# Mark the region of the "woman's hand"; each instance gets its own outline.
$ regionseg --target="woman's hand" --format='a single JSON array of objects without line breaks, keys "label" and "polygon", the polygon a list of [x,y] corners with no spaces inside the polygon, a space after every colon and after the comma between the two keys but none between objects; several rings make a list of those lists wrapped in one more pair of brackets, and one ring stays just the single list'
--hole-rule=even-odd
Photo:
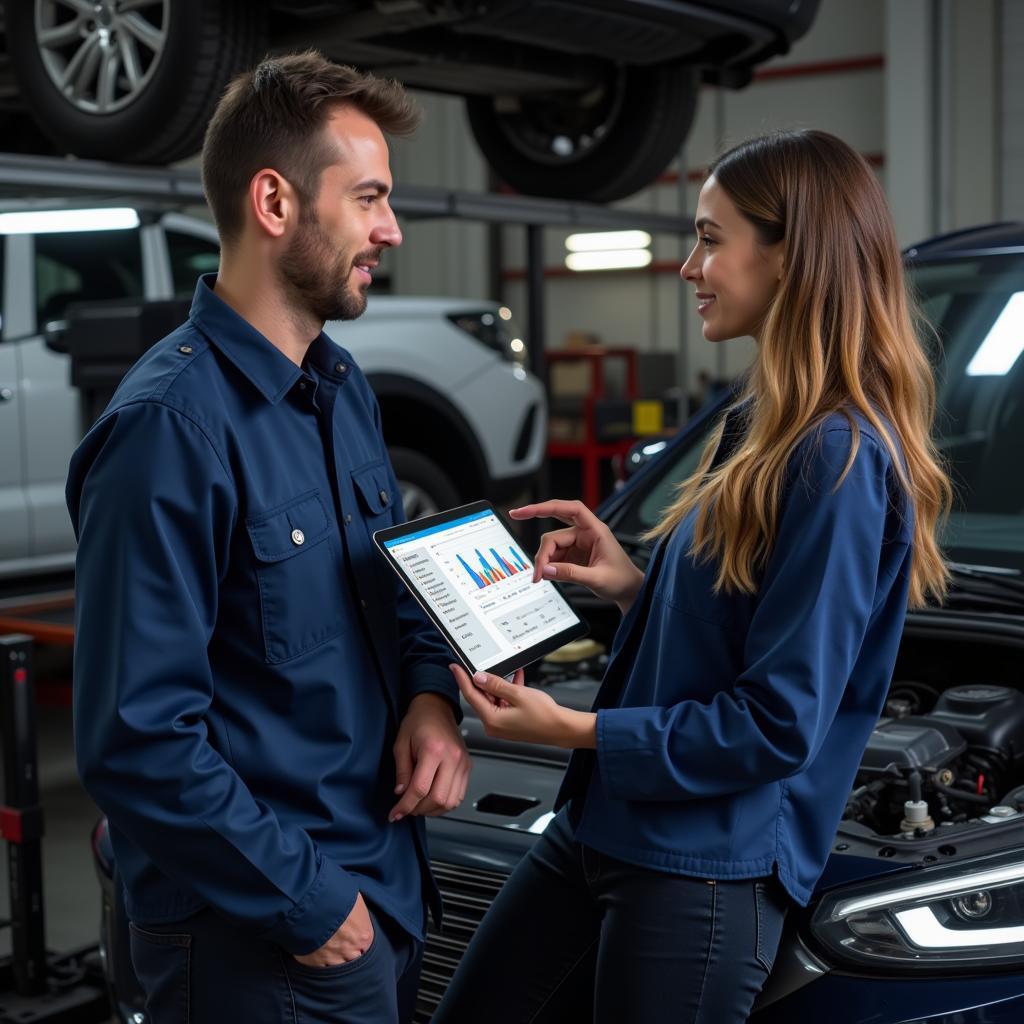
[{"label": "woman's hand", "polygon": [[604,523],[600,520],[580,501],[551,500],[510,510],[508,515],[517,521],[549,516],[567,524],[567,528],[544,534],[535,558],[534,582],[542,578],[580,583],[599,597],[615,602],[624,615],[633,604],[643,580],[643,573],[635,566]]},{"label": "woman's hand", "polygon": [[515,741],[547,744],[567,748],[594,748],[596,744],[596,715],[565,708],[558,704],[544,691],[523,686],[522,670],[517,671],[514,683],[488,673],[476,672],[472,679],[462,667],[452,664],[450,668],[465,698],[479,716],[488,736]]}]

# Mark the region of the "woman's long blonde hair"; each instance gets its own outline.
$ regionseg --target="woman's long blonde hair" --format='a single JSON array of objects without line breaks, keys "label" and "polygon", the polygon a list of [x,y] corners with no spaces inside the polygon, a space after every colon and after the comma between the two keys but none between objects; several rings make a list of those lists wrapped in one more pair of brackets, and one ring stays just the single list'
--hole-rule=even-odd
[{"label": "woman's long blonde hair", "polygon": [[723,428],[709,440],[697,471],[681,484],[677,498],[648,537],[654,538],[671,531],[682,518],[696,509],[692,556],[718,562],[717,588],[751,594],[773,546],[788,461],[796,445],[830,413],[842,412],[850,419],[853,441],[846,472],[855,460],[860,434],[850,412],[856,409],[884,440],[913,508],[913,548],[909,594],[911,607],[944,596],[948,574],[935,534],[951,503],[951,485],[930,437],[936,394],[930,366],[916,333],[893,224],[882,189],[867,162],[838,138],[818,130],[777,133],[749,141],[725,153],[709,171],[737,208],[755,227],[760,244],[784,244],[783,278],[761,324],[757,355],[739,402],[747,401],[747,432],[729,457],[709,471]]}]

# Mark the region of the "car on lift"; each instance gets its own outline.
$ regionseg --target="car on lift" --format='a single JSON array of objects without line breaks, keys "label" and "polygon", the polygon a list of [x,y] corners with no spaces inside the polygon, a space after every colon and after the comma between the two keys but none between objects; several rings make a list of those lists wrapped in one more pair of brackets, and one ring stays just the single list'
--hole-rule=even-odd
[{"label": "car on lift", "polygon": [[[197,276],[218,269],[220,247],[212,224],[174,211],[67,207],[0,214],[0,580],[66,573],[74,564],[75,542],[64,499],[64,483],[72,451],[135,358],[186,317]],[[414,518],[484,496],[499,502],[513,499],[528,487],[543,460],[546,432],[546,405],[541,384],[525,367],[527,347],[508,309],[492,301],[376,295],[358,320],[327,323],[324,331],[352,354],[371,382],[380,404],[385,438],[401,488],[407,516]],[[85,326],[91,328],[91,363],[84,373],[67,347]],[[162,302],[165,320],[156,327],[146,326],[150,304]],[[134,349],[123,339],[134,332]]]},{"label": "car on lift", "polygon": [[[927,322],[933,326],[938,402],[937,439],[957,486],[957,501],[942,538],[954,581],[945,605],[912,611],[908,616],[885,710],[867,746],[825,869],[809,907],[791,910],[772,973],[750,1019],[755,1024],[828,1020],[833,1024],[895,1024],[912,1020],[934,1024],[1018,1024],[1024,1013],[1024,477],[1019,470],[1024,428],[1024,224],[1004,224],[943,236],[906,252],[909,274]],[[468,707],[463,729],[475,761],[469,789],[461,808],[428,822],[432,865],[447,907],[445,928],[429,932],[415,1020],[427,1024],[481,918],[508,876],[547,824],[568,753],[558,749],[492,740]],[[728,393],[713,400],[598,511],[640,566],[650,557],[642,535],[656,522],[678,483],[695,469],[705,441],[731,400]],[[110,981],[124,1022],[141,1011],[141,1000],[125,954],[125,927],[102,821],[93,838],[103,899],[103,939]],[[595,699],[606,655],[585,640],[576,651],[561,651],[530,670],[529,685],[545,687],[558,702],[586,711]],[[578,592],[573,601],[590,619],[593,635],[608,645],[617,623],[618,611]],[[551,1013],[565,1024],[590,1024],[583,993],[566,986]],[[907,828],[904,804],[919,792],[933,825]]]},{"label": "car on lift", "polygon": [[21,152],[53,151],[106,160],[164,164],[197,152],[207,121],[228,80],[264,55],[315,46],[332,59],[395,78],[411,87],[464,96],[471,132],[498,176],[523,193],[605,201],[624,197],[651,183],[677,155],[693,120],[700,84],[744,87],[758,64],[789,49],[809,29],[821,0],[353,0],[4,0],[0,42],[0,135]]}]

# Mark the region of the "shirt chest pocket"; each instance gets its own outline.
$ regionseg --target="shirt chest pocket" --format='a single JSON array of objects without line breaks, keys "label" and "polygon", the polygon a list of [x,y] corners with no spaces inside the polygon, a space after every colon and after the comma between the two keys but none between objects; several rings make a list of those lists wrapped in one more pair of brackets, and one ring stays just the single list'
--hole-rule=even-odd
[{"label": "shirt chest pocket", "polygon": [[385,462],[381,460],[376,460],[351,471],[351,476],[361,512],[371,533],[391,524],[394,507],[400,496],[394,493]]},{"label": "shirt chest pocket", "polygon": [[290,660],[318,646],[341,632],[343,621],[341,563],[336,544],[332,540],[332,523],[320,493],[312,490],[268,512],[248,517],[246,525],[255,558],[266,661],[272,664]]}]

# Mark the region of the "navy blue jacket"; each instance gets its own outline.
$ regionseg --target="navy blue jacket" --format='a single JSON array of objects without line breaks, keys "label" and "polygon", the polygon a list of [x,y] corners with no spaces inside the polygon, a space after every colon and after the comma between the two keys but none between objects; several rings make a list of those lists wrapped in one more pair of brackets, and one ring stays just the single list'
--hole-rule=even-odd
[{"label": "navy blue jacket", "polygon": [[189,321],[153,347],[131,370],[73,457],[67,487],[68,504],[79,542],[76,570],[75,725],[78,766],[86,788],[110,819],[112,839],[132,918],[142,922],[177,920],[207,905],[298,955],[319,948],[347,917],[359,892],[417,936],[422,934],[425,895],[439,904],[429,873],[422,818],[386,823],[396,778],[392,749],[399,722],[414,695],[431,690],[459,705],[447,648],[371,544],[372,531],[403,521],[400,495],[382,440],[376,399],[351,357],[322,334],[313,342],[303,370],[212,293],[213,275],[199,281]]},{"label": "navy blue jacket", "polygon": [[657,548],[640,594],[620,626],[597,703],[597,750],[574,753],[558,802],[571,801],[578,840],[621,860],[666,871],[722,880],[766,876],[775,870],[792,898],[805,905],[823,868],[865,746],[884,705],[907,608],[913,518],[886,447],[868,423],[859,416],[860,444],[850,472],[838,483],[852,448],[847,418],[836,413],[799,445],[789,464],[775,544],[754,596],[712,591],[717,566],[690,558],[694,516],[687,517]]}]

